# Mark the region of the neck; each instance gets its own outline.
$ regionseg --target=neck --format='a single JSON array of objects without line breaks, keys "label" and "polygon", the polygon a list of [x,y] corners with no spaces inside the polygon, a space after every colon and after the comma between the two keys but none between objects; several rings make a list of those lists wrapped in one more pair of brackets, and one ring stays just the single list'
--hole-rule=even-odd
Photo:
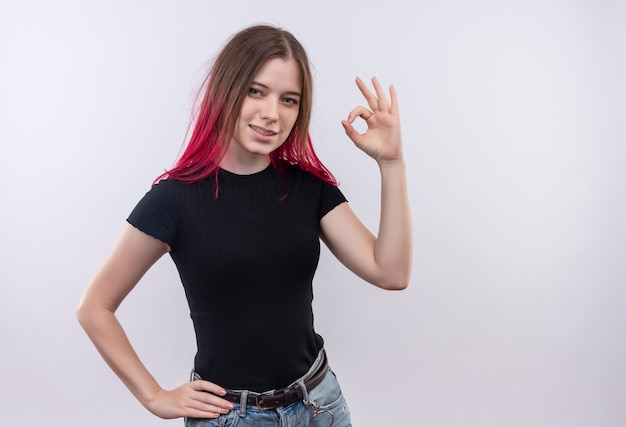
[{"label": "neck", "polygon": [[240,175],[247,175],[256,173],[261,171],[265,169],[269,166],[270,162],[269,158],[267,155],[266,157],[257,159],[254,161],[243,162],[239,161],[235,161],[231,158],[225,157],[222,161],[219,166],[223,169],[229,172]]}]

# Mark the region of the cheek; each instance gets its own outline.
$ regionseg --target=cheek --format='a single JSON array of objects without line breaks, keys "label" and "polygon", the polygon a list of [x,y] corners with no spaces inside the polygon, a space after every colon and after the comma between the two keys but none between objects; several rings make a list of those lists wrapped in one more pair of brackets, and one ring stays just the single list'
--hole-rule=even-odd
[{"label": "cheek", "polygon": [[290,116],[288,121],[290,130],[294,127],[297,121],[299,115],[296,111],[296,113]]}]

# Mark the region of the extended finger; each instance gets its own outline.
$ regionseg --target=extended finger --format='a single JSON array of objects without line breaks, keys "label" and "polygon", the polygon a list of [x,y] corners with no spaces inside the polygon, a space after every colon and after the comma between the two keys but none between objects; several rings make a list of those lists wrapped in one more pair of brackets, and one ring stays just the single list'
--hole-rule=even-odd
[{"label": "extended finger", "polygon": [[372,83],[374,87],[377,96],[378,108],[383,111],[389,111],[389,103],[387,97],[381,84],[377,78],[373,76]]},{"label": "extended finger", "polygon": [[190,386],[197,391],[206,391],[218,395],[222,396],[226,394],[226,390],[223,388],[209,381],[203,380],[196,380],[190,382]]},{"label": "extended finger", "polygon": [[[199,411],[209,414],[226,414],[230,412],[234,407],[233,405],[226,407],[206,402],[201,400],[197,400],[192,398],[187,404],[187,408],[190,410]],[[211,417],[207,415],[206,417]]]},{"label": "extended finger", "polygon": [[390,92],[391,106],[390,112],[393,114],[399,114],[399,105],[397,93],[395,86],[391,85],[389,89]]},{"label": "extended finger", "polygon": [[220,409],[224,409],[229,410],[233,408],[233,404],[230,402],[218,396],[211,393],[204,392],[200,392],[190,397],[195,401],[199,402],[204,405],[208,405]]},{"label": "extended finger", "polygon": [[363,81],[358,77],[356,79],[356,83],[359,89],[365,98],[369,106],[373,111],[377,111],[379,108],[379,103],[376,97],[369,89]]},{"label": "extended finger", "polygon": [[206,410],[199,408],[187,408],[184,415],[185,417],[194,418],[199,418],[212,419],[217,418],[221,415],[228,413],[228,412],[208,410]]},{"label": "extended finger", "polygon": [[221,387],[208,381],[198,380],[190,383],[193,389],[198,392],[192,396],[192,399],[208,405],[212,405],[220,410],[230,410],[234,407],[232,403],[220,397],[225,395],[226,391]]}]

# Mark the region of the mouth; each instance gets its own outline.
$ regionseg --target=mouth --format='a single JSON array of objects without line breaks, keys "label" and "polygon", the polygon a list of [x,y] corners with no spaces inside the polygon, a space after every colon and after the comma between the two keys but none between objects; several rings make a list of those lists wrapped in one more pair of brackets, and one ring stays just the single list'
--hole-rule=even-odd
[{"label": "mouth", "polygon": [[257,133],[263,136],[270,137],[278,134],[278,132],[276,132],[263,128],[253,125],[249,125],[250,128]]}]

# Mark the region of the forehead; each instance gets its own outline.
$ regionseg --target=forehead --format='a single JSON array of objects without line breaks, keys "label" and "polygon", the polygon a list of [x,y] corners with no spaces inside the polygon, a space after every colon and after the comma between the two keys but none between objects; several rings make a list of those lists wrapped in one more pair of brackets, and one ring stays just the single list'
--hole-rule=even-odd
[{"label": "forehead", "polygon": [[298,62],[292,58],[287,59],[277,58],[271,58],[262,66],[254,77],[254,82],[262,84],[273,90],[280,91],[301,92],[302,88],[302,74]]}]

